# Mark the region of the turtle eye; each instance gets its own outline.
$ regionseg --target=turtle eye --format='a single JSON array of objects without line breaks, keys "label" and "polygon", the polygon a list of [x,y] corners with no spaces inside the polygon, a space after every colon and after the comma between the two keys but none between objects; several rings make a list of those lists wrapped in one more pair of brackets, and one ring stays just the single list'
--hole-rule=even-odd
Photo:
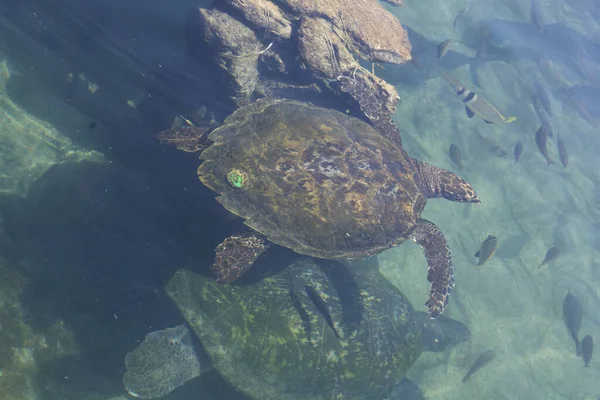
[{"label": "turtle eye", "polygon": [[234,187],[235,188],[241,188],[246,184],[247,180],[247,174],[237,169],[231,169],[227,174],[227,179],[230,185]]}]

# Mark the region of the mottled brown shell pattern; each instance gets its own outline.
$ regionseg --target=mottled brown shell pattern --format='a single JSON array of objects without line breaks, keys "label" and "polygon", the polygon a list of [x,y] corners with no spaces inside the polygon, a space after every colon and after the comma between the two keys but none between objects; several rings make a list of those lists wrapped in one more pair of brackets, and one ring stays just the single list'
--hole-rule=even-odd
[{"label": "mottled brown shell pattern", "polygon": [[[270,241],[307,255],[325,258],[358,258],[377,253],[402,242],[410,232],[424,207],[426,199],[415,182],[413,161],[404,151],[365,122],[336,111],[316,107],[306,103],[286,100],[261,100],[232,114],[209,138],[214,143],[200,155],[204,161],[198,169],[199,178],[207,186],[219,194],[218,201],[231,212],[245,219],[246,225],[267,237]],[[245,173],[244,186],[234,187],[228,181],[227,176],[233,169]]]}]

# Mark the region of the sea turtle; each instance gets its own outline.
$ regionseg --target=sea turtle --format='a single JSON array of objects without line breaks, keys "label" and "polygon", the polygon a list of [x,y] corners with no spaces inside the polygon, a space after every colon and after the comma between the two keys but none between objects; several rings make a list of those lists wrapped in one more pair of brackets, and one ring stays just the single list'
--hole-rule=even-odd
[{"label": "sea turtle", "polygon": [[[255,400],[359,400],[387,398],[423,350],[441,351],[447,346],[467,340],[471,333],[462,323],[443,317],[432,321],[425,312],[416,313],[407,298],[380,273],[378,267],[361,263],[346,265],[333,261],[281,253],[260,262],[238,285],[219,285],[212,279],[188,270],[179,270],[166,286],[166,291],[200,341],[203,349],[216,371],[238,391]],[[207,360],[198,362],[190,357],[190,339],[185,340],[186,327],[180,327],[149,334],[143,344],[128,356],[124,383],[129,392],[144,398],[159,397],[206,370]]]},{"label": "sea turtle", "polygon": [[[221,283],[230,283],[242,276],[259,256],[273,243],[306,255],[327,259],[357,259],[376,254],[410,239],[423,247],[428,265],[428,280],[431,284],[427,307],[432,318],[439,316],[447,305],[449,293],[454,283],[451,255],[443,234],[433,223],[419,217],[428,198],[443,197],[451,201],[479,203],[479,198],[471,186],[456,174],[409,157],[400,144],[382,135],[369,124],[340,112],[293,100],[263,99],[237,110],[225,119],[224,123],[207,136],[205,131],[198,129],[192,139],[196,150],[212,142],[199,156],[203,161],[197,172],[203,184],[218,193],[217,199],[227,210],[241,217],[252,232],[233,235],[217,246],[213,269]],[[162,135],[176,138],[195,129],[186,127]]]}]

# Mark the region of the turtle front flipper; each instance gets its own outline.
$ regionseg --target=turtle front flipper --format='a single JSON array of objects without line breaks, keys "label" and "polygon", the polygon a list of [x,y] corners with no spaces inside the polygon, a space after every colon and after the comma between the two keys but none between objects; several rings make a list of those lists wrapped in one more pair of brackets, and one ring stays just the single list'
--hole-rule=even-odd
[{"label": "turtle front flipper", "polygon": [[455,173],[439,168],[419,160],[415,160],[416,165],[418,172],[418,176],[421,181],[421,187],[427,198],[437,198],[442,197],[448,200],[459,202],[480,203],[480,201],[477,194],[471,185]]},{"label": "turtle front flipper", "polygon": [[233,235],[227,238],[217,246],[215,260],[211,270],[216,274],[218,283],[231,283],[239,278],[251,267],[254,262],[270,245],[265,238],[254,234],[249,234],[245,235]]},{"label": "turtle front flipper", "polygon": [[436,225],[424,219],[420,219],[409,237],[412,240],[422,247],[428,264],[428,274],[427,278],[430,283],[430,288],[429,299],[425,304],[428,308],[430,317],[435,318],[442,314],[448,303],[449,296],[454,283],[453,269],[450,251],[445,238],[442,233]]}]

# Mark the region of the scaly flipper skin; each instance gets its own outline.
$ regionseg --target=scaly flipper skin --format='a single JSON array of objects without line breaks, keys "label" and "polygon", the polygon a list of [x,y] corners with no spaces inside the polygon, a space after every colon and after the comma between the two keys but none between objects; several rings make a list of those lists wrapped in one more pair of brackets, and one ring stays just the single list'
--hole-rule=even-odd
[{"label": "scaly flipper skin", "polygon": [[477,194],[471,185],[459,176],[452,172],[448,171],[418,160],[414,160],[421,179],[421,186],[424,193],[427,198],[437,198],[442,197],[450,201],[476,203],[481,203]]},{"label": "scaly flipper skin", "polygon": [[211,144],[207,139],[207,137],[211,130],[207,127],[201,127],[184,125],[160,132],[157,137],[161,143],[174,146],[179,150],[190,153],[200,153]]},{"label": "scaly flipper skin", "polygon": [[422,247],[428,264],[428,274],[427,278],[430,283],[430,288],[429,299],[425,304],[428,308],[430,317],[435,318],[442,314],[448,303],[449,295],[454,284],[453,267],[451,258],[451,254],[446,241],[442,233],[436,225],[421,218],[409,237],[412,240]]},{"label": "scaly flipper skin", "polygon": [[225,284],[233,282],[239,278],[251,267],[254,262],[270,245],[264,238],[254,234],[246,235],[233,235],[229,237],[216,247],[216,252],[215,261],[212,267],[213,272],[217,275],[217,282]]}]

